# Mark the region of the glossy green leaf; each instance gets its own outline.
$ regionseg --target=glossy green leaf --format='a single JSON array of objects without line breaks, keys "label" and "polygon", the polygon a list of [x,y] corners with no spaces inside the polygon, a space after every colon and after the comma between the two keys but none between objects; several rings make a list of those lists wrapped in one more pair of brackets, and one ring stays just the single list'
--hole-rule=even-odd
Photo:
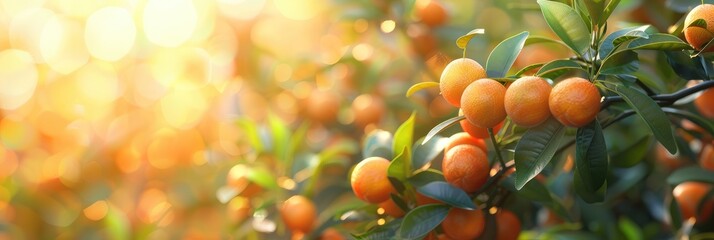
[{"label": "glossy green leaf", "polygon": [[508,38],[499,43],[492,51],[489,56],[485,67],[488,77],[495,78],[505,77],[507,73],[515,61],[521,50],[529,34],[526,30],[518,34]]},{"label": "glossy green leaf", "polygon": [[697,27],[706,29],[707,28],[707,24],[706,20],[700,18],[693,21],[687,26],[686,26],[687,28],[692,27]]},{"label": "glossy green leaf", "polygon": [[600,69],[600,74],[623,74],[635,72],[639,69],[639,65],[638,54],[633,51],[622,51],[614,54],[605,59]]},{"label": "glossy green leaf", "polygon": [[419,172],[409,177],[407,181],[412,185],[417,187],[426,185],[426,184],[437,181],[446,181],[443,175],[444,174],[439,171],[431,168],[424,171]]},{"label": "glossy green leaf", "polygon": [[632,39],[641,38],[649,38],[649,33],[655,29],[650,25],[642,25],[644,26],[632,27],[626,28],[615,31],[608,35],[602,42],[599,49],[599,54],[601,59],[605,58],[609,55],[622,43]]},{"label": "glossy green leaf", "polygon": [[661,109],[665,112],[665,113],[683,118],[684,118],[696,124],[701,127],[709,133],[709,134],[714,135],[714,124],[710,121],[699,115],[686,111],[674,108],[666,107]]},{"label": "glossy green leaf", "polygon": [[443,137],[439,136],[435,136],[427,142],[420,144],[423,140],[418,140],[413,147],[412,170],[420,169],[434,160],[442,154],[444,148],[448,143],[448,138]]},{"label": "glossy green leaf", "polygon": [[631,167],[639,163],[646,156],[652,142],[653,138],[649,134],[642,137],[627,147],[623,148],[624,150],[616,153],[611,156],[611,162],[614,166],[619,167]]},{"label": "glossy green leaf", "polygon": [[527,66],[523,68],[516,73],[515,72],[514,76],[519,77],[529,71],[535,69],[537,69],[545,65],[545,63],[536,63]]},{"label": "glossy green leaf", "polygon": [[397,236],[400,239],[420,239],[426,235],[440,224],[446,217],[450,209],[449,206],[441,204],[428,204],[426,205],[420,206],[407,213],[403,220]]},{"label": "glossy green leaf", "polygon": [[392,144],[393,140],[390,132],[382,130],[374,130],[367,135],[363,141],[362,148],[362,157],[365,158],[377,156],[382,157],[388,159],[392,158]]},{"label": "glossy green leaf", "polygon": [[425,82],[421,82],[413,85],[408,89],[406,93],[406,97],[410,97],[411,96],[418,91],[428,88],[434,87],[438,87],[440,83],[438,82],[429,81]]},{"label": "glossy green leaf", "polygon": [[476,206],[469,197],[463,190],[443,181],[435,181],[419,187],[415,190],[424,195],[433,199],[438,200],[452,206],[465,209],[471,210],[476,209]]},{"label": "glossy green leaf", "polygon": [[[578,13],[585,24],[588,28],[588,32],[592,32],[593,22],[594,21],[593,16],[590,15],[590,11],[589,7],[591,7],[585,4],[584,0],[576,0],[572,2],[574,3],[573,7]],[[595,2],[591,0],[590,0],[587,2],[593,4]]]},{"label": "glossy green leaf", "polygon": [[598,120],[596,119],[587,125],[580,128],[578,128],[576,136],[576,147],[575,166],[583,183],[588,185],[593,189],[597,189],[605,183],[608,169],[608,160],[607,149],[603,132]]},{"label": "glossy green leaf", "polygon": [[602,15],[599,22],[597,23],[600,25],[604,25],[609,17],[610,17],[612,13],[618,5],[620,2],[620,0],[610,0],[607,5],[603,11]]},{"label": "glossy green leaf", "polygon": [[443,131],[447,128],[457,124],[460,123],[458,122],[465,119],[465,116],[457,116],[452,118],[451,118],[437,125],[430,130],[424,138],[423,142],[422,140],[422,144],[423,144],[429,141],[435,136]]},{"label": "glossy green leaf", "polygon": [[566,45],[577,53],[582,56],[586,52],[590,45],[591,34],[586,25],[576,10],[565,4],[546,0],[537,0],[546,21],[549,26],[554,32]]},{"label": "glossy green leaf", "polygon": [[456,41],[456,45],[461,49],[465,49],[467,46],[469,42],[475,35],[480,34],[485,34],[485,30],[483,29],[476,29],[472,30],[468,33],[464,35],[459,37]]},{"label": "glossy green leaf", "polygon": [[620,217],[618,224],[619,229],[623,234],[625,237],[625,239],[632,240],[640,240],[645,239],[645,238],[642,231],[638,225],[627,217]]},{"label": "glossy green leaf", "polygon": [[405,181],[409,174],[408,168],[407,149],[402,147],[402,152],[396,156],[393,160],[392,159],[388,168],[388,176],[395,178],[401,181]]},{"label": "glossy green leaf", "polygon": [[271,171],[266,168],[262,167],[256,167],[251,169],[248,173],[246,177],[251,181],[257,184],[266,189],[276,189],[278,186],[276,181],[277,177],[273,175]]},{"label": "glossy green leaf", "polygon": [[571,70],[579,70],[586,71],[577,62],[570,60],[561,59],[559,60],[555,60],[548,63],[543,66],[539,70],[536,74],[536,76],[553,79],[558,77],[566,73]]},{"label": "glossy green leaf", "polygon": [[390,221],[383,225],[379,225],[375,226],[364,233],[360,234],[353,235],[354,239],[367,240],[379,240],[390,239],[394,237],[399,229],[402,223],[402,219],[397,219]]},{"label": "glossy green leaf", "polygon": [[587,203],[598,203],[604,201],[607,187],[607,181],[601,187],[597,189],[593,189],[590,185],[583,182],[583,177],[579,175],[579,171],[576,170],[574,173],[573,180],[574,188],[577,195]]},{"label": "glossy green leaf", "polygon": [[677,185],[681,183],[691,181],[704,182],[714,184],[714,173],[711,171],[702,168],[698,166],[688,166],[690,167],[685,167],[678,169],[671,174],[667,179],[667,183],[671,185]]},{"label": "glossy green leaf", "polygon": [[402,152],[403,149],[406,149],[405,156],[408,163],[406,167],[409,169],[411,164],[410,165],[411,157],[411,148],[413,140],[414,125],[415,117],[416,113],[414,111],[409,118],[403,123],[400,126],[396,131],[394,135],[393,145],[392,150],[393,148],[393,154],[396,155]]},{"label": "glossy green leaf", "polygon": [[656,138],[670,153],[675,154],[677,151],[677,145],[675,140],[673,131],[667,117],[657,103],[645,94],[633,89],[625,87],[621,85],[613,84],[607,84],[606,88],[611,91],[616,93],[622,97],[637,113],[651,130]]},{"label": "glossy green leaf", "polygon": [[563,42],[549,37],[541,36],[530,35],[527,40],[526,40],[524,45],[527,46],[532,44],[545,43],[551,43],[558,44],[562,46],[567,48],[568,46]]},{"label": "glossy green leaf", "polygon": [[690,45],[679,38],[675,36],[668,34],[654,33],[649,36],[649,38],[642,38],[636,39],[630,42],[627,47],[628,49],[637,50],[635,49],[650,50],[685,50],[692,49]]},{"label": "glossy green leaf", "polygon": [[559,122],[552,117],[542,124],[528,130],[523,136],[516,146],[514,156],[516,171],[515,187],[519,190],[523,188],[525,184],[539,174],[552,159],[560,145],[561,140],[566,128]]}]

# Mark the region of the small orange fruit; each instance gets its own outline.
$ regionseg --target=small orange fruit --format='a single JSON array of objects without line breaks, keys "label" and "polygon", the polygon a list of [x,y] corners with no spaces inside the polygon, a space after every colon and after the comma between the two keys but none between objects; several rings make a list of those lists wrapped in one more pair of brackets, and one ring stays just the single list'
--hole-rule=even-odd
[{"label": "small orange fruit", "polygon": [[311,200],[303,196],[295,195],[284,201],[280,208],[280,213],[284,222],[291,231],[304,233],[312,230],[315,224],[317,217],[317,211],[315,206]]},{"label": "small orange fruit", "polygon": [[336,121],[337,117],[340,107],[340,101],[341,97],[336,92],[327,90],[316,90],[311,93],[307,100],[306,108],[308,117],[316,121],[323,123],[331,123]]},{"label": "small orange fruit", "polygon": [[404,217],[405,213],[390,197],[389,199],[377,205],[379,206],[379,207],[384,209],[386,214],[395,218],[399,218]]},{"label": "small orange fruit", "polygon": [[446,66],[442,72],[440,79],[440,91],[444,98],[452,105],[459,108],[461,105],[461,99],[464,91],[470,84],[478,79],[486,77],[486,73],[483,67],[477,62],[471,59],[465,58],[461,58],[452,61]]},{"label": "small orange fruit", "polygon": [[704,116],[710,119],[714,119],[714,89],[709,88],[711,89],[704,90],[694,101],[694,103],[698,111]]},{"label": "small orange fruit", "polygon": [[702,168],[707,170],[714,171],[714,142],[705,145],[702,150],[699,160],[699,163]]},{"label": "small orange fruit", "polygon": [[[471,123],[466,119],[460,121],[460,124],[462,128],[462,130],[468,133],[472,136],[476,138],[482,139],[486,139],[490,138],[487,128],[481,128],[476,126]],[[498,133],[503,125],[503,122],[500,123],[493,127],[493,130],[494,134]],[[459,116],[463,115],[463,111],[461,109],[459,112]]]},{"label": "small orange fruit", "polygon": [[227,205],[227,209],[228,217],[231,221],[235,223],[239,223],[251,216],[251,209],[250,200],[245,197],[238,196],[232,199]]},{"label": "small orange fruit", "polygon": [[671,171],[675,170],[679,168],[685,164],[689,160],[684,156],[682,154],[678,153],[674,155],[670,153],[664,146],[658,143],[655,148],[656,148],[656,160],[659,165],[663,166],[666,170]]},{"label": "small orange fruit", "polygon": [[517,216],[512,212],[505,209],[501,209],[495,216],[497,227],[497,240],[517,240],[521,230],[521,223]]},{"label": "small orange fruit", "polygon": [[[693,47],[698,50],[701,50],[708,42],[714,38],[714,5],[710,4],[701,4],[691,10],[687,16],[686,15],[684,26],[685,26],[684,33],[686,41]],[[699,19],[703,19],[706,23],[706,29],[699,27],[687,27],[693,22]],[[714,50],[714,45],[710,45],[705,51],[709,52],[710,51]]]},{"label": "small orange fruit", "polygon": [[473,137],[469,134],[465,132],[460,132],[453,135],[449,138],[449,142],[445,147],[443,152],[447,152],[452,148],[456,146],[464,144],[471,145],[478,147],[485,153],[487,152],[487,148],[486,143],[484,139],[480,139]]},{"label": "small orange fruit", "polygon": [[373,95],[367,94],[363,94],[354,99],[352,106],[352,111],[354,115],[354,121],[359,127],[364,127],[370,124],[378,124],[382,118],[384,114],[386,109],[384,101],[380,97]]},{"label": "small orange fruit", "polygon": [[513,82],[506,91],[505,95],[504,104],[505,110],[507,114],[515,124],[525,127],[533,127],[539,125],[550,117],[550,111],[548,103],[549,97],[552,87],[541,77],[521,77]]},{"label": "small orange fruit", "polygon": [[416,200],[417,206],[419,206],[429,204],[434,204],[443,203],[439,201],[424,195],[418,192],[416,194]]},{"label": "small orange fruit", "polygon": [[254,183],[248,178],[248,174],[252,171],[250,168],[245,165],[241,164],[237,164],[230,169],[227,176],[227,180],[226,184],[237,191],[239,195],[249,198],[253,197],[257,195],[263,191],[262,187]]},{"label": "small orange fruit", "polygon": [[601,95],[596,87],[592,83],[585,79],[577,77],[573,77],[564,80],[555,85],[550,94],[549,99],[549,107],[552,114],[557,120],[566,126],[575,127],[581,127],[588,124],[593,121],[600,110],[600,105]]},{"label": "small orange fruit", "polygon": [[457,208],[451,208],[448,213],[447,216],[441,224],[442,229],[447,236],[454,239],[473,239],[481,235],[485,227],[485,218],[483,212],[480,210],[468,210]]},{"label": "small orange fruit", "polygon": [[481,128],[492,128],[504,120],[506,116],[506,113],[504,105],[504,100],[506,89],[502,84],[492,79],[482,78],[468,85],[463,92],[461,100],[461,107],[466,118],[474,125]]},{"label": "small orange fruit", "polygon": [[423,23],[431,27],[434,27],[442,25],[448,20],[448,14],[444,6],[439,2],[435,0],[419,0],[416,4],[417,14]]},{"label": "small orange fruit", "polygon": [[442,163],[442,169],[446,181],[462,189],[467,192],[474,192],[480,188],[487,181],[490,170],[487,155],[478,147],[470,145],[459,145],[450,149],[444,156]]},{"label": "small orange fruit", "polygon": [[673,191],[673,195],[679,206],[681,211],[681,215],[684,220],[694,217],[698,221],[706,221],[714,211],[714,200],[710,199],[704,204],[702,209],[697,209],[703,197],[711,190],[712,186],[708,184],[700,182],[685,182],[676,186]]},{"label": "small orange fruit", "polygon": [[320,240],[342,240],[346,239],[337,229],[333,228],[327,228],[327,229],[323,231],[321,237],[320,235]]},{"label": "small orange fruit", "polygon": [[383,202],[390,198],[390,193],[393,192],[393,188],[387,176],[387,170],[391,161],[384,158],[378,157],[370,157],[357,164],[351,174],[351,184],[353,191],[357,197],[369,203],[376,204]]}]

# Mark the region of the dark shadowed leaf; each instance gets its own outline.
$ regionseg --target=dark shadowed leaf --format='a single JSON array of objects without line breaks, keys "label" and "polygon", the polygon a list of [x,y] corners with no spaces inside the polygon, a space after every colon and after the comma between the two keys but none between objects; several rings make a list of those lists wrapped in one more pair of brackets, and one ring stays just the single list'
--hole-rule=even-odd
[{"label": "dark shadowed leaf", "polygon": [[541,172],[554,156],[560,144],[561,139],[565,132],[565,127],[559,122],[552,117],[542,124],[528,130],[523,136],[516,146],[514,156],[516,171],[515,187],[520,190],[528,182]]},{"label": "dark shadowed leaf", "polygon": [[446,217],[449,211],[450,207],[443,204],[429,204],[420,206],[407,213],[403,220],[398,233],[398,238],[403,239],[420,239],[426,235],[440,224]]},{"label": "dark shadowed leaf", "polygon": [[458,116],[451,118],[437,125],[430,130],[424,138],[424,140],[422,141],[422,145],[423,144],[429,141],[435,136],[447,128],[454,125],[458,124],[461,120],[465,119],[465,116]]},{"label": "dark shadowed leaf", "polygon": [[423,144],[422,145],[423,139],[417,140],[414,145],[413,149],[412,170],[420,169],[421,168],[440,156],[444,148],[448,142],[448,138],[445,138],[440,136],[436,136]]},{"label": "dark shadowed leaf", "polygon": [[442,181],[438,181],[436,182],[432,182],[425,185],[417,188],[416,190],[420,193],[431,198],[435,199],[455,207],[471,210],[476,209],[476,206],[469,197],[466,192],[446,182]]}]

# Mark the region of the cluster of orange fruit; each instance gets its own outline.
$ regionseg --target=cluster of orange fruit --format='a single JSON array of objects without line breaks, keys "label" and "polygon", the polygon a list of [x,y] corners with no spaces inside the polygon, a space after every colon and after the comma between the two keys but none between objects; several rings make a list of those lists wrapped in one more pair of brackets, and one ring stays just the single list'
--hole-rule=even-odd
[{"label": "cluster of orange fruit", "polygon": [[467,58],[461,58],[450,62],[443,71],[440,80],[440,89],[443,96],[453,106],[460,107],[469,122],[479,128],[492,128],[496,126],[509,116],[512,122],[523,127],[533,127],[542,123],[552,115],[564,125],[572,127],[581,127],[591,122],[600,110],[601,95],[597,88],[588,80],[577,77],[569,78],[560,82],[553,87],[543,78],[531,76],[522,77],[505,86],[498,81],[488,78],[484,69],[478,62]]}]

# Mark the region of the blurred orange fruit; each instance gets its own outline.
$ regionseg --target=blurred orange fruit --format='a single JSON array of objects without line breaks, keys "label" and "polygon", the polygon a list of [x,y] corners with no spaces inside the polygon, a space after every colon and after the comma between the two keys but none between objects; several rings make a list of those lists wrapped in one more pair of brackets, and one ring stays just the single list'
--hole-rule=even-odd
[{"label": "blurred orange fruit", "polygon": [[378,124],[381,120],[385,112],[386,108],[384,101],[378,96],[373,95],[369,94],[363,94],[355,98],[352,104],[352,110],[354,117],[354,121],[359,127],[364,127],[370,124]]},{"label": "blurred orange fruit", "polygon": [[444,233],[449,237],[455,239],[474,239],[482,234],[485,226],[485,217],[481,210],[468,210],[457,208],[452,208],[449,212],[447,216],[441,224]]},{"label": "blurred orange fruit", "polygon": [[504,106],[507,114],[515,124],[525,127],[533,127],[538,125],[548,119],[551,115],[548,103],[550,94],[552,87],[541,77],[521,77],[513,82],[508,88],[505,93]]},{"label": "blurred orange fruit", "polygon": [[[693,47],[698,50],[700,50],[710,41],[714,38],[714,5],[710,4],[701,4],[691,10],[688,14],[685,19],[684,26],[685,26],[684,33],[686,41]],[[696,20],[703,19],[706,23],[706,29],[699,27],[687,27]],[[714,50],[714,44],[711,44],[705,51],[709,52],[710,51]]]},{"label": "blurred orange fruit", "polygon": [[284,201],[280,208],[280,213],[285,224],[291,231],[305,233],[311,231],[315,224],[317,217],[317,211],[313,202],[309,199],[303,196],[295,195]]},{"label": "blurred orange fruit", "polygon": [[699,163],[702,168],[712,171],[714,171],[714,142],[710,142],[703,147],[699,160]]},{"label": "blurred orange fruit", "polygon": [[364,201],[375,204],[381,203],[389,199],[390,195],[393,191],[393,188],[387,176],[387,170],[391,161],[384,158],[378,157],[370,157],[357,164],[351,174],[351,184],[353,191],[357,197]]},{"label": "blurred orange fruit", "polygon": [[467,86],[464,91],[461,100],[461,107],[466,118],[474,125],[481,128],[492,128],[504,120],[506,116],[506,113],[504,105],[504,100],[506,89],[502,84],[492,79],[484,78],[475,81]]},{"label": "blurred orange fruit", "polygon": [[656,159],[658,164],[662,166],[667,170],[672,171],[679,168],[684,165],[684,163],[688,161],[687,159],[679,154],[674,155],[670,153],[665,147],[658,143],[655,148],[656,148]]},{"label": "blurred orange fruit", "polygon": [[423,23],[431,27],[436,27],[442,25],[447,22],[448,18],[448,13],[445,7],[441,3],[436,0],[419,0],[416,4],[417,14]]},{"label": "blurred orange fruit", "polygon": [[703,205],[702,209],[697,209],[704,196],[711,190],[712,186],[706,183],[698,182],[685,182],[676,186],[673,191],[673,195],[679,206],[682,218],[685,220],[689,219],[693,217],[699,221],[706,221],[714,211],[714,200],[710,199]]},{"label": "blurred orange fruit", "polygon": [[505,209],[501,209],[495,216],[497,227],[497,240],[517,240],[521,230],[521,223],[518,217],[512,212]]},{"label": "blurred orange fruit", "polygon": [[331,123],[336,121],[339,112],[340,106],[340,101],[341,97],[335,92],[327,90],[317,90],[310,93],[310,94],[307,100],[306,108],[308,117],[316,121],[323,123]]},{"label": "blurred orange fruit", "polygon": [[457,107],[461,107],[461,99],[464,91],[470,84],[478,79],[486,77],[486,73],[483,67],[477,62],[468,58],[460,58],[450,62],[443,70],[440,79],[440,91],[444,98],[452,105]]},{"label": "blurred orange fruit", "polygon": [[467,192],[474,192],[480,188],[488,179],[490,170],[487,155],[478,147],[470,145],[459,145],[450,149],[444,156],[442,164],[442,170],[446,181],[462,189]]},{"label": "blurred orange fruit", "polygon": [[252,170],[245,165],[241,164],[237,164],[230,169],[227,178],[227,185],[233,188],[237,191],[239,195],[249,198],[251,198],[259,194],[263,189],[258,185],[252,182],[248,177],[248,175]]},{"label": "blurred orange fruit", "polygon": [[704,116],[710,119],[714,119],[714,89],[709,88],[711,89],[704,90],[694,101],[694,103],[698,111]]},{"label": "blurred orange fruit", "polygon": [[557,120],[566,126],[575,127],[581,127],[588,124],[593,121],[600,110],[600,105],[601,95],[596,87],[592,83],[585,79],[577,77],[573,77],[564,80],[555,85],[550,94],[549,99],[549,107],[552,114]]},{"label": "blurred orange fruit", "polygon": [[327,228],[327,229],[323,231],[321,237],[320,235],[320,240],[342,240],[346,239],[339,231],[334,228]]}]

